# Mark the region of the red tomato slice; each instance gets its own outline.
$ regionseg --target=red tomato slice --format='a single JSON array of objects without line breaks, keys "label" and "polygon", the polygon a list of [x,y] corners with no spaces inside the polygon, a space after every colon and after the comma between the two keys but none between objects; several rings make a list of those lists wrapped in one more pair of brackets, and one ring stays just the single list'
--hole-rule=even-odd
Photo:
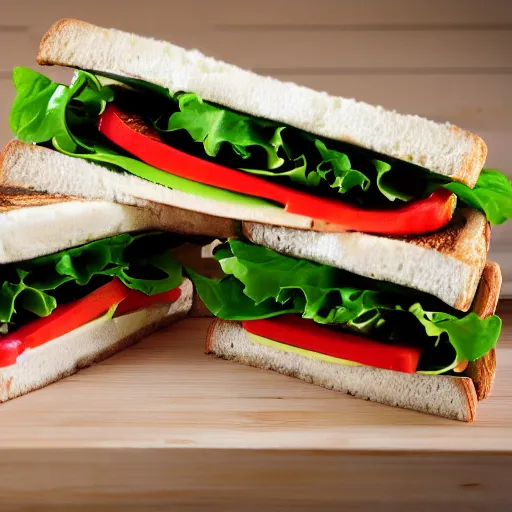
[{"label": "red tomato slice", "polygon": [[130,290],[128,297],[120,304],[116,310],[115,317],[120,316],[130,312],[145,308],[158,303],[173,303],[181,296],[181,290],[179,287],[172,290],[151,296],[146,295],[140,291]]},{"label": "red tomato slice", "polygon": [[110,103],[99,119],[98,130],[113,142],[145,163],[169,173],[201,183],[236,192],[259,197],[270,200],[283,205],[286,211],[316,219],[312,227],[330,231],[341,231],[352,230],[372,233],[394,235],[419,234],[438,230],[450,221],[456,202],[456,196],[445,188],[440,188],[427,197],[390,210],[372,210],[359,208],[335,199],[323,198],[301,191],[237,170],[225,167],[182,152],[164,143],[154,135],[148,136],[134,128],[125,121],[129,116]]},{"label": "red tomato slice", "polygon": [[2,367],[9,366],[15,363],[17,358],[26,348],[21,340],[0,340],[0,368]]},{"label": "red tomato slice", "polygon": [[112,305],[122,302],[128,295],[129,290],[119,279],[113,279],[111,282],[97,289],[85,297],[71,303],[59,306],[47,317],[39,318],[20,328],[13,333],[1,338],[0,344],[21,340],[25,348],[34,348],[46,342],[61,336],[97,318],[103,313],[107,312]]},{"label": "red tomato slice", "polygon": [[412,373],[416,371],[421,353],[421,349],[417,347],[384,343],[340,331],[329,329],[312,321],[293,315],[287,315],[282,317],[270,319],[243,321],[242,325],[247,332],[289,345],[326,355],[355,362],[374,367],[408,373]]},{"label": "red tomato slice", "polygon": [[181,293],[180,288],[152,296],[147,296],[141,292],[129,289],[115,277],[111,282],[97,289],[85,297],[71,303],[59,306],[47,317],[39,318],[20,328],[13,333],[0,338],[0,368],[14,364],[18,356],[28,348],[34,348],[59,337],[99,317],[110,309],[114,304],[119,304],[116,312],[116,316],[157,303],[177,301]]}]

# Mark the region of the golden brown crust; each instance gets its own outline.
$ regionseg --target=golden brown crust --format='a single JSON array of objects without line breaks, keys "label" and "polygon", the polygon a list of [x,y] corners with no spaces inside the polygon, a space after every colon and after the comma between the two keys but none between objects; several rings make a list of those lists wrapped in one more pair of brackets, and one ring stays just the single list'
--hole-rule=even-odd
[{"label": "golden brown crust", "polygon": [[496,371],[496,352],[494,348],[492,350],[477,360],[470,363],[465,373],[468,376],[473,380],[478,400],[480,401],[485,399],[491,392],[494,382]]},{"label": "golden brown crust", "polygon": [[502,276],[500,266],[496,263],[491,261],[487,261],[483,271],[472,309],[472,311],[482,318],[485,318],[495,313],[499,298],[502,282]]},{"label": "golden brown crust", "polygon": [[390,236],[389,238],[399,240],[426,248],[430,248],[447,255],[451,255],[459,258],[466,256],[460,252],[460,244],[469,238],[482,237],[486,247],[488,234],[487,232],[485,216],[479,211],[467,208],[459,208],[455,213],[451,221],[443,228],[435,232],[421,235]]},{"label": "golden brown crust", "polygon": [[[477,314],[483,319],[495,313],[501,288],[502,280],[501,270],[498,264],[488,261],[485,266],[472,309]],[[490,394],[494,381],[496,370],[496,353],[494,348],[488,353],[475,361],[471,362],[465,372],[473,381],[476,389],[478,400],[483,400]]]},{"label": "golden brown crust", "polygon": [[468,311],[474,298],[472,291],[476,289],[486,263],[491,237],[491,230],[484,214],[476,210],[467,208],[460,208],[456,212],[451,222],[444,228],[435,233],[417,236],[392,237],[392,238],[437,251],[447,256],[453,257],[467,265],[471,270],[468,284],[465,288],[463,294],[458,297],[454,307],[461,311]]},{"label": "golden brown crust", "polygon": [[4,163],[11,153],[11,152],[17,150],[15,149],[19,144],[23,144],[19,141],[14,139],[7,143],[7,144],[0,152],[0,185],[3,189],[9,187],[9,184],[6,182],[5,175]]},{"label": "golden brown crust", "polygon": [[205,345],[205,354],[213,354],[214,352],[213,347],[216,329],[220,321],[219,319],[215,319],[210,325],[208,328],[206,336]]},{"label": "golden brown crust", "polygon": [[80,200],[64,196],[53,195],[36,192],[28,192],[23,190],[11,189],[2,189],[0,193],[0,211],[2,213],[22,208],[42,206],[47,205],[71,201],[76,200]]},{"label": "golden brown crust", "polygon": [[459,378],[455,377],[454,379],[458,379],[454,383],[459,386],[461,391],[465,394],[467,401],[467,411],[466,420],[469,424],[474,421],[476,416],[476,410],[478,401],[477,394],[475,389],[474,382],[469,378]]},{"label": "golden brown crust", "polygon": [[472,149],[463,161],[460,168],[451,178],[456,181],[462,182],[471,188],[475,186],[486,159],[487,155],[487,147],[482,138],[475,134],[452,125],[450,129],[466,137],[471,139]]},{"label": "golden brown crust", "polygon": [[23,185],[15,184],[9,182],[6,177],[6,168],[10,166],[11,160],[16,160],[16,153],[25,151],[26,150],[32,150],[33,146],[17,139],[13,139],[8,142],[0,152],[0,187],[3,189],[11,188],[16,189],[23,187]]},{"label": "golden brown crust", "polygon": [[52,41],[54,37],[59,37],[61,31],[69,25],[89,25],[89,24],[81,21],[69,18],[63,18],[54,23],[42,38],[36,58],[36,62],[40,65],[57,65],[61,62],[51,60],[48,55],[48,51],[52,45]]},{"label": "golden brown crust", "polygon": [[0,212],[5,212],[21,208],[41,206],[68,201],[82,201],[83,199],[79,198],[33,191],[16,186],[12,186],[7,180],[5,174],[6,166],[8,166],[10,160],[16,158],[16,153],[28,150],[34,150],[34,146],[14,139],[6,145],[0,153]]}]

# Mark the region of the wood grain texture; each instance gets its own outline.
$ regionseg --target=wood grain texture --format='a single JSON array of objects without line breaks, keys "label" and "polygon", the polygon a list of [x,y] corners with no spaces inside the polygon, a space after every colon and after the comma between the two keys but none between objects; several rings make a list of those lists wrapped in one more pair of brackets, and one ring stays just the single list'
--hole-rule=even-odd
[{"label": "wood grain texture", "polygon": [[3,455],[0,466],[5,477],[3,487],[9,490],[3,496],[2,511],[15,510],[81,510],[122,511],[129,510],[190,511],[194,510],[237,511],[279,510],[283,511],[340,510],[379,511],[412,510],[416,511],[439,510],[505,510],[510,501],[509,482],[511,456],[500,454],[471,454],[375,453],[269,450],[209,450],[188,448],[183,450],[152,449],[144,450],[106,450],[83,452],[72,450],[44,450],[19,454],[7,453]]},{"label": "wood grain texture", "polygon": [[185,510],[200,510],[207,505],[214,510],[259,510],[259,506],[275,510],[335,509],[342,504],[362,510],[423,510],[456,506],[478,510],[504,506],[510,501],[509,476],[512,465],[512,303],[501,302],[499,309],[506,325],[498,347],[498,375],[492,396],[480,404],[476,424],[469,425],[362,401],[269,372],[210,358],[202,353],[208,319],[186,320],[106,361],[47,388],[0,406],[0,510],[73,510],[86,510],[88,505],[103,510]]},{"label": "wood grain texture", "polygon": [[276,374],[214,359],[203,354],[206,329],[212,319],[189,319],[155,335],[122,353],[51,386],[0,406],[0,449],[33,448],[161,447],[174,448],[193,446],[199,448],[317,449],[384,450],[408,451],[416,449],[430,451],[502,451],[512,453],[512,309],[504,314],[504,329],[498,347],[498,370],[495,387],[490,398],[479,404],[476,423],[471,426],[418,413],[366,402]]},{"label": "wood grain texture", "polygon": [[255,2],[248,0],[196,0],[192,2],[172,3],[167,0],[150,0],[142,10],[138,4],[130,4],[123,0],[89,0],[87,6],[62,0],[53,0],[45,5],[44,9],[37,8],[41,4],[36,0],[26,0],[22,3],[12,3],[2,13],[2,25],[26,23],[40,27],[54,21],[58,17],[84,17],[89,22],[121,23],[127,27],[138,27],[148,31],[159,26],[188,25],[194,27],[217,25],[236,25],[293,26],[300,25],[358,27],[369,24],[378,28],[407,25],[448,26],[473,26],[491,25],[495,27],[512,24],[512,8],[508,0],[488,0],[484,2],[477,0],[431,0],[427,2],[420,0],[385,0],[317,0],[312,4],[310,0],[262,0]]}]

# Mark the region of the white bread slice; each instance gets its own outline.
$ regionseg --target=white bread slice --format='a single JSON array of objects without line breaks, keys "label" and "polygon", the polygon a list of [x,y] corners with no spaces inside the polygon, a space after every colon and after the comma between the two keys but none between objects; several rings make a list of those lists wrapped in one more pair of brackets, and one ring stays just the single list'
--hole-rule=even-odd
[{"label": "white bread slice", "polygon": [[112,29],[106,29],[72,19],[62,19],[51,27],[41,41],[37,62],[44,65],[60,65],[139,79],[164,87],[173,93],[179,91],[194,92],[204,99],[248,114],[281,122],[330,139],[346,141],[371,150],[422,166],[435,172],[474,186],[486,159],[487,148],[483,140],[476,135],[452,125],[438,123],[413,115],[404,115],[350,99],[335,97],[288,82],[283,82],[271,77],[265,77],[204,55],[196,50],[187,50],[169,43]]},{"label": "white bread slice", "polygon": [[100,318],[54,340],[21,354],[15,364],[0,369],[0,402],[4,402],[48,385],[74,373],[83,368],[105,359],[140,340],[156,330],[164,327],[186,316],[192,305],[192,283],[186,278],[181,285],[181,295],[177,301],[171,304],[159,304],[112,319]]},{"label": "white bread slice", "polygon": [[294,353],[289,353],[252,342],[240,323],[216,319],[212,324],[207,335],[206,353],[254,367],[275,371],[322,387],[380,403],[424,412],[462,421],[470,422],[474,420],[477,398],[471,379],[464,377],[430,376],[418,374],[407,374],[364,366],[345,366],[307,358]]},{"label": "white bread slice", "polygon": [[242,231],[254,243],[297,258],[306,259],[346,270],[353,273],[375,279],[394,283],[434,295],[449,305],[462,311],[467,311],[471,305],[486,261],[490,238],[490,229],[485,217],[481,212],[470,209],[459,209],[449,225],[436,233],[412,237],[384,237],[356,232],[334,233],[322,233],[244,222]]},{"label": "white bread slice", "polygon": [[[467,422],[471,422],[475,419],[478,396],[485,398],[491,389],[494,378],[495,366],[495,350],[470,365],[468,376],[455,377],[442,375],[409,374],[365,366],[345,366],[308,358],[251,342],[250,338],[239,322],[228,321],[217,319],[212,323],[207,334],[205,352],[221,358],[264,369],[272,370],[329,389],[349,394],[359,398]],[[498,265],[489,261],[482,275],[484,285],[480,287],[472,310],[483,318],[494,313],[501,284],[501,273]],[[485,390],[485,394],[477,393],[475,387]]]},{"label": "white bread slice", "polygon": [[207,235],[224,238],[234,233],[235,226],[233,221],[219,217],[214,217],[173,207],[150,203],[146,206],[131,206],[105,201],[87,201],[61,196],[53,196],[40,193],[3,195],[0,189],[0,264],[30,259],[87,243],[91,241],[124,233],[148,230],[160,230],[197,235]]},{"label": "white bread slice", "polygon": [[204,220],[204,214],[224,218],[226,223],[223,229],[232,230],[234,225],[229,219],[245,220],[308,229],[315,228],[333,230],[333,226],[307,217],[285,212],[282,208],[271,206],[258,206],[214,200],[200,197],[161,186],[126,173],[118,173],[96,164],[77,158],[68,156],[47,148],[35,145],[30,145],[17,140],[11,140],[0,154],[0,187],[9,187],[77,197],[93,200],[101,200],[137,206],[146,207],[151,203],[158,203],[187,210],[183,217],[188,222],[201,225]]}]

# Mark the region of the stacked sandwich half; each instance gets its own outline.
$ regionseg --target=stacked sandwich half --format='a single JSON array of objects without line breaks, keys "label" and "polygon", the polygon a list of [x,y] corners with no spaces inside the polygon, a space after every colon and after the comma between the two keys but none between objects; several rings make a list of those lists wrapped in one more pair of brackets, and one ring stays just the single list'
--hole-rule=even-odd
[{"label": "stacked sandwich half", "polygon": [[[495,371],[495,349],[502,321],[494,314],[501,285],[500,267],[487,259],[492,225],[506,222],[512,215],[512,185],[499,171],[483,169],[488,148],[478,136],[453,126],[322,93],[253,73],[172,44],[68,19],[57,22],[43,38],[37,59],[39,64],[67,66],[76,69],[71,85],[59,84],[32,69],[16,68],[12,74],[17,93],[9,121],[16,138],[6,147],[1,157],[0,185],[30,192],[28,201],[46,203],[33,209],[16,199],[4,215],[22,218],[29,229],[5,247],[0,319],[7,333],[0,343],[13,345],[38,322],[46,325],[59,311],[59,301],[64,312],[109,286],[122,293],[88,314],[78,331],[73,323],[57,322],[60,345],[49,356],[55,362],[69,346],[63,331],[86,353],[109,338],[117,348],[132,333],[116,327],[117,333],[105,335],[101,328],[144,314],[125,324],[137,333],[191,307],[191,280],[208,310],[217,317],[207,334],[206,351],[224,358],[275,371],[370,400],[467,421],[474,420],[476,404],[490,393]],[[160,231],[207,235],[224,276],[212,280],[176,262],[171,249],[178,239]],[[9,397],[10,382],[36,349],[12,353],[0,376],[1,397]],[[44,214],[65,224],[68,215],[68,232],[55,229]],[[42,227],[35,229],[25,212],[45,209],[45,214],[32,213]],[[63,292],[47,293],[55,281],[65,283]],[[70,357],[75,367],[93,356]],[[148,321],[148,308],[166,312]],[[181,303],[178,307],[176,287],[181,285]],[[17,264],[45,253],[52,255]]]}]

